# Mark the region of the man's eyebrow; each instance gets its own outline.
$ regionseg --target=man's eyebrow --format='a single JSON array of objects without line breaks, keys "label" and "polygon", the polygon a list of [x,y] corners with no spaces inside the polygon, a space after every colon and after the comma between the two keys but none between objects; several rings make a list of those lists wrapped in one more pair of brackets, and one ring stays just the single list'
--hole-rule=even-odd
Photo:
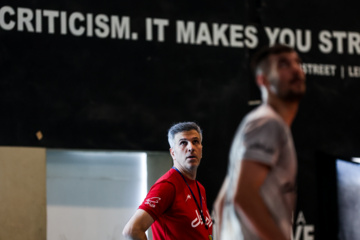
[{"label": "man's eyebrow", "polygon": [[[190,140],[198,140],[201,138],[197,137],[195,137],[191,138]],[[189,140],[189,139],[185,138],[182,138],[177,141],[188,140]]]},{"label": "man's eyebrow", "polygon": [[302,59],[298,56],[296,59],[297,62],[302,63],[303,63]]},{"label": "man's eyebrow", "polygon": [[278,62],[283,62],[288,61],[288,58],[283,56],[281,56],[278,58]]}]

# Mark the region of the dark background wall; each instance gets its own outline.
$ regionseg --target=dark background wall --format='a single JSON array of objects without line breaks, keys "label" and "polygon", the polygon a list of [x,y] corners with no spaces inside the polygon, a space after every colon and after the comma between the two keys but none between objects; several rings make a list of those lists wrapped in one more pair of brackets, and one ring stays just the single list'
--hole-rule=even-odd
[{"label": "dark background wall", "polygon": [[[0,96],[1,100],[0,145],[13,146],[37,146],[56,148],[128,150],[168,150],[168,144],[166,138],[167,130],[172,123],[183,121],[197,121],[204,130],[204,157],[197,177],[206,187],[210,206],[212,205],[226,172],[228,153],[234,132],[243,116],[255,106],[250,102],[259,99],[259,93],[250,74],[249,59],[253,52],[262,46],[273,43],[268,31],[280,33],[274,42],[286,43],[295,47],[306,65],[308,90],[292,128],[299,161],[297,220],[298,213],[302,213],[307,225],[316,226],[312,233],[322,238],[317,226],[321,220],[317,210],[320,204],[317,186],[316,152],[322,152],[332,155],[360,155],[359,142],[359,107],[360,65],[358,60],[360,53],[360,24],[358,20],[359,1],[276,1],[182,1],[177,2],[161,1],[105,1],[93,3],[86,1],[14,1],[2,0],[0,7]],[[116,16],[123,25],[129,27],[129,36],[111,37],[103,26],[110,26],[110,16]],[[177,22],[194,24],[194,42],[177,42],[179,28]],[[76,12],[85,17],[74,22],[74,30],[84,29],[84,33],[71,31],[68,24],[61,25],[61,12],[67,12],[66,22]],[[150,28],[146,26],[146,18],[162,19],[166,26],[160,28],[153,24],[152,40],[146,40]],[[30,12],[35,15],[23,25],[19,16],[28,17]],[[223,34],[216,35],[215,25],[222,26]],[[56,16],[51,24],[47,9]],[[99,16],[103,24],[97,24],[94,19]],[[39,139],[36,134],[40,130],[44,138]],[[93,21],[86,21],[89,14],[93,16]],[[62,34],[61,29],[64,25],[67,33]],[[334,71],[329,70],[329,65],[335,66]],[[42,21],[37,21],[37,11]],[[231,34],[232,25],[236,30]],[[216,45],[216,36],[220,36]]]}]

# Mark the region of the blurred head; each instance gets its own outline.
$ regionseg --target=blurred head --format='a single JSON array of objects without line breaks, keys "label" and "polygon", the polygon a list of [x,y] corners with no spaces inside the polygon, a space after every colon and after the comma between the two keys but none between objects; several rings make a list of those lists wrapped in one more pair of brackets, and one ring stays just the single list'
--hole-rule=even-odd
[{"label": "blurred head", "polygon": [[301,60],[300,58],[293,48],[283,45],[274,45],[274,46],[261,49],[253,58],[252,63],[252,68],[254,72],[257,84],[262,92],[263,98],[267,98],[269,96],[273,96],[285,101],[298,101],[302,98],[306,91],[305,76],[301,66]]}]

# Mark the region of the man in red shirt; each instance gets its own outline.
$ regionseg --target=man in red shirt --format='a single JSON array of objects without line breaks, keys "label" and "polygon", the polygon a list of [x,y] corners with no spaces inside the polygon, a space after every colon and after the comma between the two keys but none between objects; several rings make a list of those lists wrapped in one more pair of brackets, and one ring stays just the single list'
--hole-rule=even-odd
[{"label": "man in red shirt", "polygon": [[202,157],[202,132],[199,126],[192,122],[183,122],[173,125],[168,132],[168,139],[170,146],[170,153],[173,160],[173,167],[161,177],[157,181],[151,188],[145,199],[138,209],[126,225],[123,231],[123,235],[128,239],[147,239],[145,232],[151,225],[154,240],[175,240],[212,239],[212,220],[207,207],[205,189],[196,179],[196,173]]}]

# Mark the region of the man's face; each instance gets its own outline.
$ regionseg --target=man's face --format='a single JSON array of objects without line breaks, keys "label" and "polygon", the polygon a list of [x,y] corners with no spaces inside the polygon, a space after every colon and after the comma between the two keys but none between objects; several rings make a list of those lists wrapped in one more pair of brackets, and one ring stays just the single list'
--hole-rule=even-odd
[{"label": "man's face", "polygon": [[171,155],[174,161],[174,165],[179,169],[183,170],[188,171],[196,170],[200,163],[202,156],[202,146],[201,142],[200,135],[196,130],[189,130],[191,131],[186,131],[175,134],[174,141],[174,146],[170,150]]},{"label": "man's face", "polygon": [[305,76],[300,64],[301,60],[296,52],[288,52],[275,55],[269,55],[270,68],[267,76],[269,83],[270,94],[274,94],[279,98],[286,101],[298,101],[302,98],[306,91]]}]

